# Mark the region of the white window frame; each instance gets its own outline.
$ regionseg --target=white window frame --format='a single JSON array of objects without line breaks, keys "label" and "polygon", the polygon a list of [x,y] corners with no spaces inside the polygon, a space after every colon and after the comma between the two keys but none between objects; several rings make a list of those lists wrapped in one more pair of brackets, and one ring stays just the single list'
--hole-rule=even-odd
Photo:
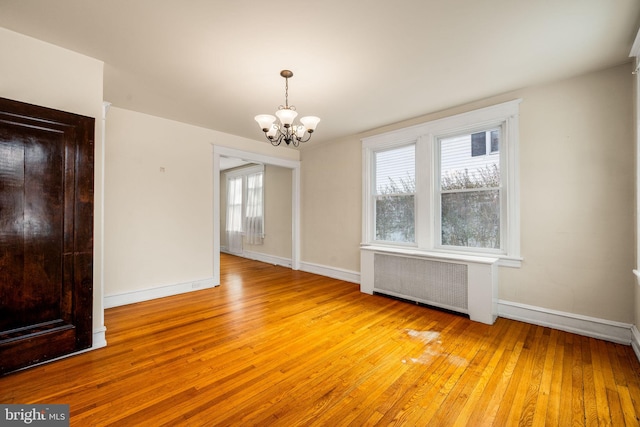
[{"label": "white window frame", "polygon": [[[521,99],[507,102],[362,139],[363,159],[363,205],[362,245],[379,245],[387,247],[407,248],[406,244],[401,245],[375,240],[375,205],[372,198],[375,193],[375,168],[374,153],[378,151],[416,143],[416,200],[415,225],[416,241],[414,246],[417,251],[463,254],[471,256],[492,256],[500,258],[499,265],[519,268],[522,260],[520,252],[520,207],[519,184],[519,107]],[[440,244],[440,196],[437,190],[440,174],[439,139],[467,132],[471,133],[501,126],[502,134],[499,151],[500,157],[502,195],[507,197],[501,197],[501,250],[444,246]]]}]

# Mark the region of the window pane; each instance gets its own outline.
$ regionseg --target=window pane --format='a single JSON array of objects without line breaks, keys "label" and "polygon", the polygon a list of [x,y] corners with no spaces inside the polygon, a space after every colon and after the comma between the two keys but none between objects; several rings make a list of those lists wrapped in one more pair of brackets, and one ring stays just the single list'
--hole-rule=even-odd
[{"label": "window pane", "polygon": [[494,153],[499,151],[499,132],[496,130],[492,131],[491,132],[491,153]]},{"label": "window pane", "polygon": [[245,176],[247,192],[246,196],[245,217],[244,230],[247,243],[252,244],[262,244],[264,230],[263,215],[263,173],[259,172]]},{"label": "window pane", "polygon": [[486,154],[486,135],[485,131],[480,133],[476,133],[471,135],[471,156],[474,157],[478,156],[482,156]]},{"label": "window pane", "polygon": [[415,198],[413,195],[401,196],[380,196],[376,197],[376,240],[399,242],[415,242],[415,222],[414,218],[415,202]]},{"label": "window pane", "polygon": [[482,190],[474,191],[441,194],[441,214],[442,244],[453,246],[500,249],[500,202],[499,190]]},{"label": "window pane", "polygon": [[415,145],[411,145],[384,151],[379,151],[375,153],[375,164],[376,184],[375,188],[376,194],[388,194],[415,193]]},{"label": "window pane", "polygon": [[238,177],[227,180],[227,206],[226,227],[227,231],[231,231],[242,232],[242,177]]},{"label": "window pane", "polygon": [[262,188],[263,172],[246,176],[247,182],[247,190],[246,213],[246,217],[262,216],[263,209],[262,205],[263,201],[263,188]]},{"label": "window pane", "polygon": [[460,135],[453,137],[440,139],[441,191],[480,188],[500,188],[500,157],[499,152],[493,152],[488,155],[474,157],[469,151],[469,145],[473,143],[473,136],[483,134],[482,143],[486,150],[487,133],[489,136],[492,147],[499,144],[499,130],[494,129],[486,132]]}]

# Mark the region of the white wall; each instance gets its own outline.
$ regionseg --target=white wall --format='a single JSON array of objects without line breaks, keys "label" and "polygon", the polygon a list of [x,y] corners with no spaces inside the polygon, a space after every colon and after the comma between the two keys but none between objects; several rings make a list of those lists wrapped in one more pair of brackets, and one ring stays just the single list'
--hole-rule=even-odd
[{"label": "white wall", "polygon": [[520,144],[522,268],[501,268],[499,298],[507,301],[619,322],[633,323],[634,317],[634,291],[631,271],[634,267],[634,155],[631,65],[625,65],[551,84],[529,88],[399,123],[339,141],[311,146],[302,152],[302,261],[353,271],[359,271],[359,246],[361,235],[361,138],[522,97],[520,121]]},{"label": "white wall", "polygon": [[554,84],[523,90],[521,109],[521,187],[522,253],[525,260],[521,269],[502,269],[500,279],[500,297],[506,300],[627,323],[633,323],[633,276],[629,273],[634,267],[634,159],[632,82],[631,65],[625,65]]},{"label": "white wall", "polygon": [[[127,110],[112,107],[107,115],[106,130],[105,247],[105,296],[112,302],[108,306],[145,299],[155,295],[154,289],[183,284],[211,282],[213,275],[213,190],[214,182],[212,144],[296,160],[299,152],[280,148],[275,149],[269,144]],[[139,296],[126,297],[135,293]]]},{"label": "white wall", "polygon": [[265,237],[263,245],[247,245],[246,250],[270,255],[291,260],[292,250],[292,171],[291,169],[270,165],[266,165],[265,170],[265,181],[264,186],[265,196]]},{"label": "white wall", "polygon": [[102,214],[102,164],[103,160],[102,149],[103,62],[5,29],[0,27],[0,56],[2,60],[0,75],[0,96],[11,99],[74,113],[95,118],[95,162],[94,261],[93,284],[94,288],[93,313],[94,347],[104,345],[104,321],[102,301],[102,238],[101,234]]}]

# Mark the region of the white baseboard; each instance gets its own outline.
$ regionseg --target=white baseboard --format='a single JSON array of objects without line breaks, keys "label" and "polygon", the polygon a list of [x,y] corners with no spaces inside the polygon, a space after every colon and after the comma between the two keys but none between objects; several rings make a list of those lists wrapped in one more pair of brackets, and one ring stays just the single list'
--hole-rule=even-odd
[{"label": "white baseboard", "polygon": [[307,262],[301,262],[300,270],[307,272],[324,276],[353,283],[360,284],[360,274],[359,272],[316,264]]},{"label": "white baseboard", "polygon": [[106,327],[103,326],[93,331],[92,344],[91,350],[94,350],[99,348],[106,347],[107,343],[106,338],[105,332],[106,334]]},{"label": "white baseboard", "polygon": [[290,268],[292,267],[292,263],[291,259],[262,253],[249,251],[244,251],[240,256],[250,259],[270,264],[282,266]]},{"label": "white baseboard", "polygon": [[213,278],[208,278],[190,282],[161,286],[145,289],[111,295],[104,296],[104,308],[110,308],[150,300],[179,294],[214,287],[214,282]]},{"label": "white baseboard", "polygon": [[[629,324],[564,312],[502,300],[498,300],[498,315],[501,317],[547,327],[577,334],[627,345],[632,344],[632,331],[633,325]],[[640,336],[636,336],[636,343],[638,343]]]}]

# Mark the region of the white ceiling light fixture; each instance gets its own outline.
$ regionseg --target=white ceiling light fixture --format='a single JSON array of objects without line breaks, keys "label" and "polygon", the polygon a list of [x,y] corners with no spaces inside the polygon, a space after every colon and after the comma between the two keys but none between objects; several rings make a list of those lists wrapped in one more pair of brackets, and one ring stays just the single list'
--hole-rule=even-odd
[{"label": "white ceiling light fixture", "polygon": [[[273,115],[264,114],[255,116],[255,118],[265,135],[272,145],[276,146],[280,145],[283,141],[288,145],[292,145],[297,148],[301,142],[307,142],[310,138],[321,118],[314,116],[305,116],[300,119],[301,125],[295,125],[294,120],[298,114],[294,106],[288,106],[288,79],[292,77],[294,73],[289,70],[283,70],[279,73],[285,80],[285,105],[280,105],[277,112]],[[281,124],[275,124],[276,116],[279,120]]]}]

